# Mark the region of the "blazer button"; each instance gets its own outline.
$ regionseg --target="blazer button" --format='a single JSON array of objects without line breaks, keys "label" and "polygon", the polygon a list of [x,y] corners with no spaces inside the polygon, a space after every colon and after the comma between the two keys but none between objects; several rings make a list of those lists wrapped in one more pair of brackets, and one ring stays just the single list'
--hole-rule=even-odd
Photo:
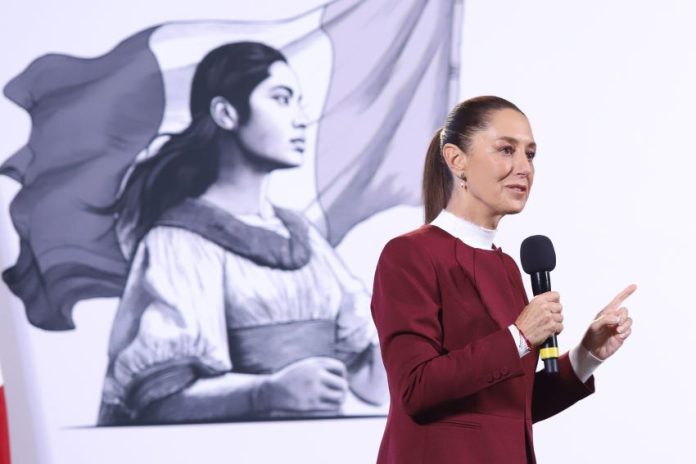
[{"label": "blazer button", "polygon": [[496,370],[494,373],[494,378],[495,380],[499,380],[502,377],[501,372]]},{"label": "blazer button", "polygon": [[508,375],[510,372],[508,368],[506,367],[504,367],[501,369],[501,373],[504,375]]},{"label": "blazer button", "polygon": [[494,379],[492,375],[488,377],[487,380],[487,381],[489,384],[494,382]]}]

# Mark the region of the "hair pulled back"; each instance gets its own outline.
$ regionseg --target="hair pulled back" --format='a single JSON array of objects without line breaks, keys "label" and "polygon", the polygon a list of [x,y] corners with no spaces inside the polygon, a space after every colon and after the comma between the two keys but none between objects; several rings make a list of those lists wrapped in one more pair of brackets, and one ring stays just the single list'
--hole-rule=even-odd
[{"label": "hair pulled back", "polygon": [[516,105],[502,98],[495,96],[480,96],[463,101],[458,104],[451,110],[446,119],[443,127],[437,130],[429,145],[426,156],[423,177],[423,188],[422,192],[425,212],[425,222],[430,223],[446,206],[451,196],[454,183],[452,175],[442,155],[442,149],[446,143],[454,144],[466,152],[470,146],[473,135],[478,131],[486,129],[490,121],[490,115],[497,110],[512,109],[524,114]]}]

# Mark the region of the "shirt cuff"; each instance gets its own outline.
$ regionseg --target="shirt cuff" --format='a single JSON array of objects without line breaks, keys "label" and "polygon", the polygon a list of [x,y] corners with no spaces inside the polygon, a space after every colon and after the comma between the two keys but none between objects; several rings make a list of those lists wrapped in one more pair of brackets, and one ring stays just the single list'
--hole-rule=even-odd
[{"label": "shirt cuff", "polygon": [[603,361],[595,356],[582,346],[582,343],[569,351],[569,361],[574,372],[580,381],[584,383],[590,378],[598,366],[602,364]]},{"label": "shirt cuff", "polygon": [[517,327],[512,323],[508,328],[510,332],[517,347],[520,358],[524,357],[526,355],[531,351],[527,344],[526,340],[524,338]]}]

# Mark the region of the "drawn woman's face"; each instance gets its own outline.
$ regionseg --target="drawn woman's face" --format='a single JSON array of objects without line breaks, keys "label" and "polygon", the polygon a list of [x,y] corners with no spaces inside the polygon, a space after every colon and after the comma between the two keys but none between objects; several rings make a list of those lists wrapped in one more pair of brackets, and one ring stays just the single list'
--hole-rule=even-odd
[{"label": "drawn woman's face", "polygon": [[306,116],[300,105],[301,99],[299,83],[296,75],[286,63],[278,61],[272,64],[269,69],[269,77],[257,85],[250,95],[250,119],[238,129],[238,136],[241,143],[249,152],[278,167],[294,167],[302,164],[305,147]]}]

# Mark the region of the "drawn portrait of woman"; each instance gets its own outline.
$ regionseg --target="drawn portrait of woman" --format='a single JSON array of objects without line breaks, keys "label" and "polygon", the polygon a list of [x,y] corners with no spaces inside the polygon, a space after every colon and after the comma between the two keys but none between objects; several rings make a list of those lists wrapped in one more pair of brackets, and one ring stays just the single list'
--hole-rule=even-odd
[{"label": "drawn portrait of woman", "polygon": [[338,415],[349,391],[369,405],[385,402],[386,382],[369,310],[369,295],[344,267],[331,246],[299,213],[273,206],[266,197],[267,177],[272,171],[298,166],[303,160],[307,121],[301,105],[301,84],[280,51],[257,42],[240,42],[220,46],[206,55],[195,70],[190,97],[191,125],[170,137],[157,153],[134,167],[118,200],[106,212],[117,214],[120,240],[132,261],[109,341],[109,360],[98,423],[105,425],[233,420],[285,416]]},{"label": "drawn portrait of woman", "polygon": [[[75,45],[36,57],[3,85],[5,97],[28,116],[27,141],[0,163],[0,174],[8,187],[6,210],[15,251],[3,264],[2,280],[20,310],[13,313],[29,344],[36,345],[35,371],[47,377],[54,367],[63,380],[56,388],[44,389],[48,416],[64,427],[261,421],[308,418],[384,416],[388,405],[387,385],[370,308],[372,277],[379,244],[406,214],[420,221],[419,192],[412,181],[421,165],[409,148],[427,137],[441,118],[457,81],[457,4],[417,1],[397,4],[387,12],[381,3],[340,0],[275,21],[259,19],[169,21],[134,32],[119,30],[94,50],[84,51]],[[390,39],[372,43],[376,36]]]}]

